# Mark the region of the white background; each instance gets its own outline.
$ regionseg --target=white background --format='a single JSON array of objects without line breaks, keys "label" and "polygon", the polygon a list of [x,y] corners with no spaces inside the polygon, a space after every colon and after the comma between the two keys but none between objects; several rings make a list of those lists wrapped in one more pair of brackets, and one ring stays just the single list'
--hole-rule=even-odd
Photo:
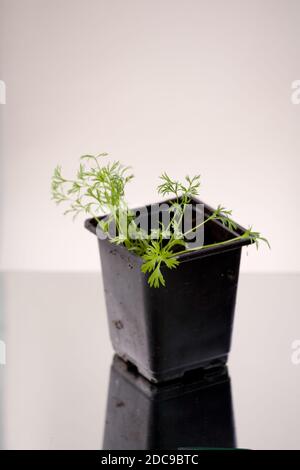
[{"label": "white background", "polygon": [[0,243],[1,268],[8,270],[95,270],[99,264],[96,242],[83,228],[81,220],[73,224],[50,199],[50,180],[55,164],[60,163],[67,175],[72,176],[76,169],[80,154],[108,151],[112,158],[133,166],[136,177],[129,188],[128,197],[132,206],[159,200],[155,190],[160,172],[166,171],[176,178],[201,172],[203,184],[201,198],[212,205],[220,203],[233,209],[236,220],[245,225],[251,224],[269,238],[273,250],[249,248],[241,266],[244,271],[299,271],[300,259],[297,247],[299,228],[298,216],[300,135],[300,107],[291,103],[291,83],[300,77],[300,2],[296,0],[241,0],[235,1],[161,0],[0,0],[0,77],[7,85],[6,105],[0,105],[1,132],[0,203]]}]

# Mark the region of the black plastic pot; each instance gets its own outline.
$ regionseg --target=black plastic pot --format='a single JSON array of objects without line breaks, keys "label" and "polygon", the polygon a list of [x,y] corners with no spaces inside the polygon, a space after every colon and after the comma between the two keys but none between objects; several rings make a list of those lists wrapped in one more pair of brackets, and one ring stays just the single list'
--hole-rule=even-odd
[{"label": "black plastic pot", "polygon": [[232,405],[230,379],[226,367],[214,369],[214,373],[208,372],[202,375],[197,374],[184,382],[170,382],[160,385],[153,384],[141,376],[130,371],[124,361],[115,356],[111,369],[109,391],[108,395],[103,444],[103,450],[167,450],[199,448],[236,448],[233,409]]},{"label": "black plastic pot", "polygon": [[[114,245],[107,239],[103,240],[98,238],[110,334],[113,347],[123,359],[135,365],[139,372],[153,382],[161,382],[181,377],[189,370],[201,367],[207,368],[226,363],[230,349],[232,328],[238,282],[241,251],[242,246],[250,243],[247,239],[230,242],[222,246],[207,248],[197,252],[191,252],[180,256],[181,263],[177,269],[163,268],[167,287],[150,288],[147,282],[147,276],[141,272],[142,259],[130,252],[123,245]],[[245,231],[240,225],[234,233],[217,221],[210,221],[205,226],[204,238],[206,244],[230,239]],[[97,224],[94,219],[88,219],[85,223],[86,228],[95,234]],[[205,204],[205,218],[214,210]],[[193,204],[201,202],[194,199]]]}]

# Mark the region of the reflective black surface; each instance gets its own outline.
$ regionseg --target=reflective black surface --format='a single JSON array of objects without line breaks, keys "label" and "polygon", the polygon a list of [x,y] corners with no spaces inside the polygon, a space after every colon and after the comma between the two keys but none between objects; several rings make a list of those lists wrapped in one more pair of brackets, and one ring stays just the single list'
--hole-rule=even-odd
[{"label": "reflective black surface", "polygon": [[198,371],[187,377],[185,381],[175,381],[167,384],[157,385],[152,384],[134,371],[130,369],[124,361],[115,356],[111,367],[104,436],[103,449],[174,449],[191,447],[196,448],[235,448],[235,440],[234,419],[232,405],[230,380],[226,366],[208,372],[204,375]]},{"label": "reflective black surface", "polygon": [[0,366],[0,449],[90,449],[139,447],[143,448],[212,447],[234,446],[252,449],[300,449],[299,425],[300,414],[300,355],[293,347],[294,342],[300,339],[300,275],[241,274],[238,292],[233,333],[233,342],[228,365],[231,382],[225,372],[205,380],[202,376],[187,376],[185,383],[180,385],[173,383],[158,389],[122,366],[112,365],[113,352],[110,343],[100,274],[78,273],[3,273],[0,279],[0,339],[6,342],[6,364]]}]

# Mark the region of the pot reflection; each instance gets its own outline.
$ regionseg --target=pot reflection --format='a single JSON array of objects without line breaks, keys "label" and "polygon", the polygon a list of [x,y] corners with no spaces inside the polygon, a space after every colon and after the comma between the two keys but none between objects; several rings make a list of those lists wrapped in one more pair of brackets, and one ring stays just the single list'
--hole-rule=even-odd
[{"label": "pot reflection", "polygon": [[114,356],[110,374],[110,381],[107,405],[103,449],[116,450],[136,449],[135,450],[194,448],[235,448],[236,444],[230,380],[226,366],[204,373],[199,371],[187,376],[184,380],[157,385],[151,383],[133,370],[119,356]]}]

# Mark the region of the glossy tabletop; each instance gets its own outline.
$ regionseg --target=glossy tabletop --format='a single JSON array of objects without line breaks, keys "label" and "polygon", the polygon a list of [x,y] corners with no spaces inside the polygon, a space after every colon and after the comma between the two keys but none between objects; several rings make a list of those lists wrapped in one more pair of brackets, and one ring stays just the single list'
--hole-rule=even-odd
[{"label": "glossy tabletop", "polygon": [[183,381],[157,387],[142,378],[117,358],[113,359],[113,353],[109,340],[101,274],[87,273],[2,273],[0,280],[0,362],[4,362],[3,348],[5,343],[6,364],[0,364],[0,449],[151,449],[221,447],[235,447],[255,449],[300,449],[299,421],[300,417],[300,305],[300,276],[293,274],[241,274],[235,316],[232,348],[227,369],[221,369],[208,376],[196,374]]}]

